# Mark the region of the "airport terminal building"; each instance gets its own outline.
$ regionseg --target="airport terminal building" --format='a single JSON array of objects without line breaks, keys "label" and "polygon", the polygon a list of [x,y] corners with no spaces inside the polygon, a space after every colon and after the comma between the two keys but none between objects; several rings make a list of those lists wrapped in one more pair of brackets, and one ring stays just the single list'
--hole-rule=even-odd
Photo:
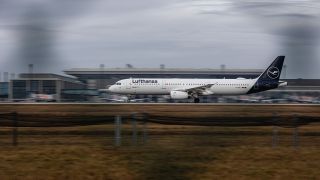
[{"label": "airport terminal building", "polygon": [[103,89],[107,86],[113,84],[117,81],[123,79],[130,78],[206,78],[210,79],[217,78],[236,78],[240,77],[245,78],[253,78],[258,76],[264,70],[253,70],[235,69],[231,70],[217,69],[192,69],[180,68],[182,69],[174,68],[77,68],[73,69],[68,69],[63,71],[68,75],[75,77],[82,82],[87,84],[89,88],[96,89]]},{"label": "airport terminal building", "polygon": [[[56,102],[87,102],[104,102],[100,100],[111,95],[103,93],[98,89],[105,89],[119,80],[132,77],[133,78],[222,78],[236,78],[240,77],[245,78],[255,78],[260,75],[263,70],[259,69],[250,70],[244,69],[189,69],[167,68],[85,68],[81,69],[77,68],[64,70],[66,75],[62,75],[41,73],[26,73],[20,74],[19,78],[13,79],[8,83],[8,97],[10,101],[17,101],[25,99],[29,97],[31,93],[48,94],[54,94]],[[202,102],[236,102],[247,99],[255,99],[252,97],[257,97],[265,99],[270,99],[270,98],[279,100],[291,97],[299,96],[306,97],[306,99],[319,100],[318,98],[320,94],[320,80],[316,79],[286,79],[288,86],[273,90],[256,94],[232,97],[214,96],[215,95],[202,97]],[[152,97],[151,101],[158,102],[162,102],[173,101],[168,98],[164,99],[161,97]],[[151,98],[151,96],[140,96],[137,98]],[[3,88],[1,92],[7,92]]]},{"label": "airport terminal building", "polygon": [[19,78],[10,80],[8,91],[9,99],[13,100],[18,101],[30,98],[30,94],[43,94],[54,95],[55,101],[59,102],[63,99],[72,99],[72,97],[75,101],[78,97],[74,97],[74,94],[69,94],[65,91],[76,90],[81,90],[86,89],[87,85],[83,83],[74,78],[59,75],[55,74],[33,73],[31,74],[25,73],[20,74]]}]

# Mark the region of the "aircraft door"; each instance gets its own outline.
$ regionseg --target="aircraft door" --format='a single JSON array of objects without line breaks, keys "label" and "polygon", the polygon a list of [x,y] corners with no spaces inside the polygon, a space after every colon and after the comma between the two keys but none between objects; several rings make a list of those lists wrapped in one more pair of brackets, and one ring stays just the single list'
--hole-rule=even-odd
[{"label": "aircraft door", "polygon": [[133,83],[132,80],[132,79],[128,80],[126,82],[126,92],[129,92],[127,93],[134,95],[132,94],[136,94],[138,89],[138,85]]},{"label": "aircraft door", "polygon": [[164,90],[166,90],[166,86],[165,83],[166,83],[164,79],[163,78],[161,82],[160,86],[161,84],[161,89]]},{"label": "aircraft door", "polygon": [[126,82],[126,87],[127,91],[129,89],[131,89],[132,85],[131,79],[130,81],[126,81],[125,84]]}]

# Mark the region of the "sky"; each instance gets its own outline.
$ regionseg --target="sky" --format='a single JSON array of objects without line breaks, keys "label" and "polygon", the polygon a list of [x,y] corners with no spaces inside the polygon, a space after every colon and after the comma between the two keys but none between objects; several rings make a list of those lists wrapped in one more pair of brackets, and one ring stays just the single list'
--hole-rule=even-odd
[{"label": "sky", "polygon": [[279,55],[286,55],[285,63],[287,67],[285,78],[320,78],[320,47],[319,43],[320,31],[320,1],[314,0],[189,0],[76,0],[0,0],[0,72],[8,71],[16,73],[28,71],[28,64],[34,64],[34,72],[44,72],[61,73],[62,69],[96,67],[103,63],[106,68],[123,67],[127,64],[131,64],[135,67],[159,67],[161,63],[170,68],[219,68],[223,64],[229,69],[264,69]]}]

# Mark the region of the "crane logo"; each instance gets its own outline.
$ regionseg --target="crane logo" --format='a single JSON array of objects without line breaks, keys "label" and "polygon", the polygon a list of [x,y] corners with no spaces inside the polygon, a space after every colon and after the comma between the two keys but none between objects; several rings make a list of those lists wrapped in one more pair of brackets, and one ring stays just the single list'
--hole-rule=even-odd
[{"label": "crane logo", "polygon": [[267,74],[271,79],[275,79],[279,77],[280,72],[278,68],[273,66],[274,67],[270,67],[267,72]]}]

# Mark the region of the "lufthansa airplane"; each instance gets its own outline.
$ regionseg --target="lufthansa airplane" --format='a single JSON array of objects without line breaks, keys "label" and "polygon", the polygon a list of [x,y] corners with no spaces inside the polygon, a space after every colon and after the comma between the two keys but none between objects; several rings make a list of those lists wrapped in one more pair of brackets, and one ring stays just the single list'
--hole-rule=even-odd
[{"label": "lufthansa airplane", "polygon": [[123,94],[128,96],[128,102],[130,102],[130,97],[133,95],[170,95],[172,99],[188,99],[192,98],[196,104],[200,102],[199,96],[218,95],[239,95],[255,93],[277,88],[278,87],[287,85],[287,82],[279,81],[280,76],[285,56],[278,56],[273,62],[261,75],[254,79],[237,78],[235,79],[180,79],[176,78],[172,79],[166,78],[159,79],[143,78],[134,78],[124,79],[117,82],[113,85],[108,88],[109,91],[118,94]]}]

